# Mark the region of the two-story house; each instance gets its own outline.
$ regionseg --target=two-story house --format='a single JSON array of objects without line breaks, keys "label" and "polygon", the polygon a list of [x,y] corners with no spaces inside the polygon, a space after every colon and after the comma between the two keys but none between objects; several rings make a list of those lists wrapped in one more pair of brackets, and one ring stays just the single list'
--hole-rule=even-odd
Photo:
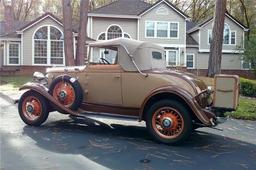
[{"label": "two-story house", "polygon": [[[97,40],[101,41],[108,40],[120,37],[152,42],[164,47],[166,54],[167,67],[174,68],[184,69],[199,75],[205,75],[207,71],[210,45],[212,36],[213,18],[210,18],[198,24],[194,24],[190,22],[190,18],[167,0],[160,0],[152,5],[141,0],[118,0],[92,11],[88,15],[88,41]],[[51,66],[61,66],[65,65],[63,45],[63,22],[50,13],[47,13],[30,22],[14,23],[13,26],[14,30],[9,31],[7,27],[9,15],[6,15],[6,21],[0,23],[0,65],[2,70],[6,68],[13,68],[22,72],[29,72]],[[248,70],[250,65],[241,61],[242,51],[238,50],[238,46],[243,47],[245,37],[245,33],[248,29],[228,13],[226,13],[223,48],[222,67],[222,73],[236,74],[251,77],[254,75]],[[91,51],[91,60],[97,62],[100,57],[107,57],[103,49],[95,49]],[[77,34],[74,29],[74,43]]]},{"label": "two-story house", "polygon": [[[213,17],[210,18],[198,24],[194,24],[190,22],[190,18],[167,0],[160,0],[152,5],[140,0],[119,0],[90,12],[89,14],[88,31],[89,36],[96,40],[108,40],[114,38],[121,37],[130,38],[138,40],[152,42],[164,47],[166,54],[167,67],[182,68],[199,75],[206,75],[207,71],[211,39],[212,37]],[[251,76],[252,74],[249,70],[249,64],[242,61],[242,53],[241,49],[244,45],[245,33],[248,29],[228,13],[226,13],[224,35],[223,39],[222,72],[230,74],[237,74],[245,76]],[[101,51],[95,51],[96,55],[92,56],[104,57],[104,53]],[[95,61],[99,59],[96,57]]]}]

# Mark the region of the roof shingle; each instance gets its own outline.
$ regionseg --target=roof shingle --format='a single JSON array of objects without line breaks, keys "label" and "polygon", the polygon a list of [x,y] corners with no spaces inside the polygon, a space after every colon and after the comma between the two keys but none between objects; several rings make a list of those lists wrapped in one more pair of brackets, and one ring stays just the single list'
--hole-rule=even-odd
[{"label": "roof shingle", "polygon": [[140,0],[117,0],[119,1],[115,1],[107,5],[96,9],[90,12],[90,13],[99,14],[106,14],[123,15],[138,15],[150,7],[152,6],[148,3],[144,2]]}]

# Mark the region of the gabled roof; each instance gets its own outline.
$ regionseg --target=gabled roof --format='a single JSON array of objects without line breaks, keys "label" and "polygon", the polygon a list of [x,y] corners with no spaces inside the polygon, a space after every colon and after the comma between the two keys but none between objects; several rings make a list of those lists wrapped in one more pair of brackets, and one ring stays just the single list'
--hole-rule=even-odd
[{"label": "gabled roof", "polygon": [[187,19],[191,18],[188,16],[178,8],[169,1],[167,0],[159,0],[147,9],[145,11],[141,12],[140,16],[144,15],[145,14],[149,11],[156,7],[162,3],[165,3],[166,4],[176,12],[180,15],[186,19]]},{"label": "gabled roof", "polygon": [[20,29],[22,27],[28,23],[28,21],[15,21],[14,24],[14,29],[10,31],[11,30],[5,30],[5,21],[0,21],[0,36],[2,37],[7,36],[11,38],[16,38],[19,36],[16,34],[16,30]]},{"label": "gabled roof", "polygon": [[21,32],[22,32],[31,27],[35,24],[43,20],[48,17],[52,18],[52,19],[60,25],[63,26],[62,23],[62,21],[54,15],[52,13],[46,12],[46,13],[35,19],[31,21],[16,31]]},{"label": "gabled roof", "polygon": [[96,9],[90,12],[89,14],[104,14],[121,15],[138,15],[140,14],[151,6],[150,4],[140,0],[117,0],[119,1],[115,1],[109,4]]},{"label": "gabled roof", "polygon": [[[214,19],[212,18],[214,17],[211,17],[199,23],[192,28],[187,31],[188,33],[192,33],[200,29],[205,25]],[[248,31],[249,29],[240,22],[230,14],[227,12],[225,14],[226,18],[227,17],[233,21],[235,23],[243,29],[245,30],[243,31]]]},{"label": "gabled roof", "polygon": [[191,35],[187,34],[186,35],[186,45],[189,46],[198,46],[199,44],[198,43]]},{"label": "gabled roof", "polygon": [[160,0],[155,3],[152,5],[141,0],[118,0],[109,4],[96,9],[92,11],[87,15],[92,16],[99,16],[103,17],[107,15],[111,15],[125,16],[128,18],[133,16],[133,18],[139,17],[145,14],[149,11],[156,7],[162,3],[164,3],[171,8],[180,15],[185,18],[189,18],[188,16],[170,2],[166,0]]}]

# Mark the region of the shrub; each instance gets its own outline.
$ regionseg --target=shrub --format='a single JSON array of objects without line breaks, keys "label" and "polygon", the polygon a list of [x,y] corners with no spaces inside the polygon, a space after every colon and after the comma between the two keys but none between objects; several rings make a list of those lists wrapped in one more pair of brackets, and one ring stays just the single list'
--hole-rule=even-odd
[{"label": "shrub", "polygon": [[240,87],[240,91],[241,95],[251,97],[256,97],[256,80],[251,80],[243,78],[240,78],[240,82],[241,86]]}]

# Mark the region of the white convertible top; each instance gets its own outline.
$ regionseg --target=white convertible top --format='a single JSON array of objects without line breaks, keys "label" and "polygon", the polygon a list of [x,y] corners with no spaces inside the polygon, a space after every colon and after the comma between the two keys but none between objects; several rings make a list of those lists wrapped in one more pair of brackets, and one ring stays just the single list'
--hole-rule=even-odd
[{"label": "white convertible top", "polygon": [[118,49],[118,63],[127,71],[137,71],[137,70],[133,63],[131,59],[132,57],[140,70],[149,70],[155,68],[166,68],[166,61],[163,47],[160,46],[152,43],[134,40],[129,39],[125,38],[118,38],[116,39],[108,40],[104,41],[100,41],[94,42],[90,44],[89,43],[90,47],[105,48],[117,47]]}]

